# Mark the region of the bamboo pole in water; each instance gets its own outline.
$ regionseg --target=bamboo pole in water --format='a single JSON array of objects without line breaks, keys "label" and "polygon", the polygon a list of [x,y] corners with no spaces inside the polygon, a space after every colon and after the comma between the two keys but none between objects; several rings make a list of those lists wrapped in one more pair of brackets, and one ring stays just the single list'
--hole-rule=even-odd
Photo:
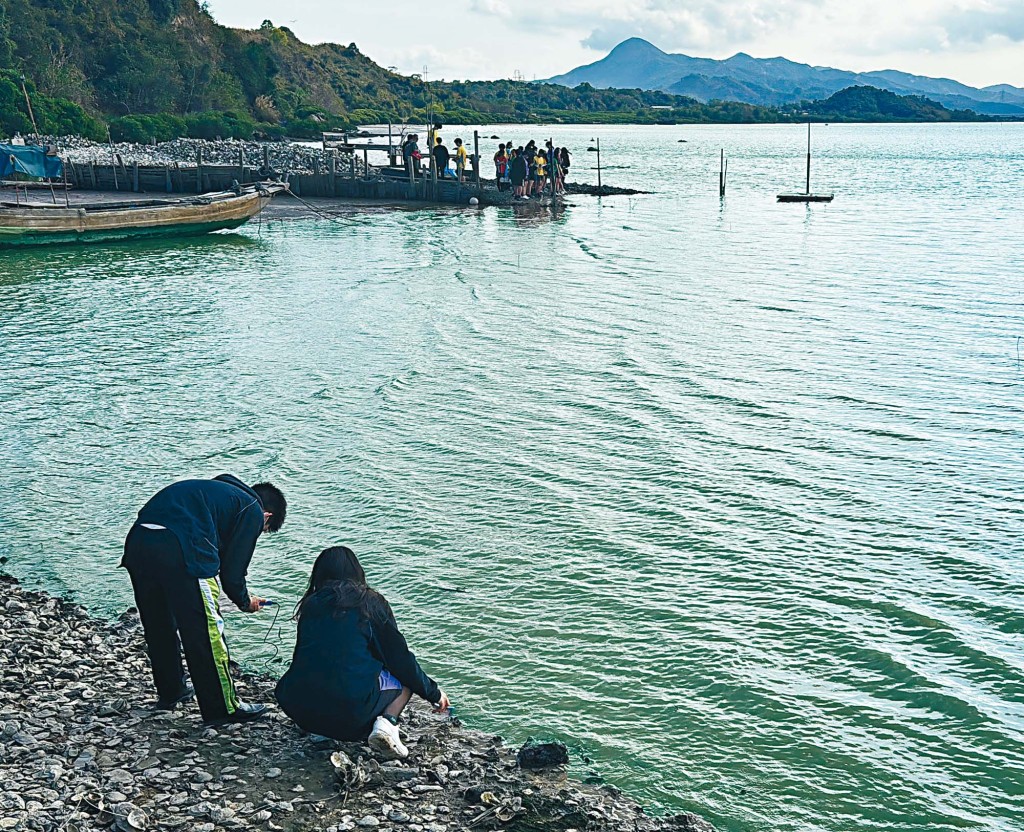
[{"label": "bamboo pole in water", "polygon": [[475,178],[475,183],[478,189],[479,189],[481,183],[480,160],[480,154],[479,135],[478,131],[474,130],[474,156]]},{"label": "bamboo pole in water", "polygon": [[810,186],[811,156],[811,125],[808,121],[807,130],[807,154],[806,177],[806,192],[808,195],[811,193]]}]

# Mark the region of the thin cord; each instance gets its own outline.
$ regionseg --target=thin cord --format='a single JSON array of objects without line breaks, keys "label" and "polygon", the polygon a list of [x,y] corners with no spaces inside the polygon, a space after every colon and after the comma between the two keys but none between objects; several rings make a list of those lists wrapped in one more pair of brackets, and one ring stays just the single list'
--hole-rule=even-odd
[{"label": "thin cord", "polygon": [[[280,653],[280,641],[281,635],[279,629],[277,641],[272,644],[274,651],[272,655],[264,660],[262,666],[265,671],[271,663],[277,659]],[[275,609],[274,616],[260,644],[262,646],[266,644],[277,622],[278,617],[281,608],[279,604],[275,604]]]},{"label": "thin cord", "polygon": [[319,208],[300,197],[290,189],[286,191],[313,213],[324,219],[341,224],[346,224],[340,221],[343,219],[349,222],[354,221],[349,217],[345,217],[341,214],[336,212],[329,212]]}]

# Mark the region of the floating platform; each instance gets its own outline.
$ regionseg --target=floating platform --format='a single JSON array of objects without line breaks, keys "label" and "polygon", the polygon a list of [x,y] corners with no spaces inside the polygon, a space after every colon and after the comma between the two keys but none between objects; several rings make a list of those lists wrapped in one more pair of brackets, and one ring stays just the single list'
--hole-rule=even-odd
[{"label": "floating platform", "polygon": [[812,202],[819,203],[826,203],[831,202],[834,198],[834,194],[793,193],[795,194],[777,194],[777,202],[798,203],[808,203]]}]

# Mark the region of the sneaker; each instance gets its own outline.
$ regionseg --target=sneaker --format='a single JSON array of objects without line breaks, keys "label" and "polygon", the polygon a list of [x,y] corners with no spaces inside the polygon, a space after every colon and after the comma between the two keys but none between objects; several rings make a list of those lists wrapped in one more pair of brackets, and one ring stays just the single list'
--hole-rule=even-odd
[{"label": "sneaker", "polygon": [[223,717],[210,720],[204,720],[204,724],[212,726],[216,726],[234,723],[242,723],[252,721],[261,717],[267,712],[267,706],[262,704],[251,704],[239,702],[234,712]]},{"label": "sneaker", "polygon": [[375,721],[372,731],[367,740],[368,746],[390,758],[404,758],[408,756],[408,748],[400,741],[399,727],[380,715]]},{"label": "sneaker", "polygon": [[170,711],[175,709],[177,705],[182,704],[190,700],[194,697],[194,687],[190,684],[186,684],[181,694],[172,699],[159,699],[155,705],[155,709],[161,711]]}]

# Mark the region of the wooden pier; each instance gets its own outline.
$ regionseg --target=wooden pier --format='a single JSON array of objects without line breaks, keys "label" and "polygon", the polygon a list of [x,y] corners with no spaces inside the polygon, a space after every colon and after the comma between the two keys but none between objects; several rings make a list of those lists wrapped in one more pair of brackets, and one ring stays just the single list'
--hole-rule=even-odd
[{"label": "wooden pier", "polygon": [[[502,201],[494,187],[488,188],[481,183],[478,170],[461,183],[451,179],[438,179],[428,171],[416,175],[399,167],[360,167],[351,153],[330,155],[326,170],[288,175],[290,190],[299,197],[322,197],[409,201],[432,203],[467,204],[474,197],[482,204]],[[109,164],[68,162],[65,166],[69,183],[75,188],[81,189],[135,193],[202,193],[223,191],[231,188],[234,183],[247,184],[285,175],[286,171],[270,171],[266,165],[254,166],[241,156],[237,165],[207,165],[199,155],[194,165],[143,165],[113,160]]]}]

